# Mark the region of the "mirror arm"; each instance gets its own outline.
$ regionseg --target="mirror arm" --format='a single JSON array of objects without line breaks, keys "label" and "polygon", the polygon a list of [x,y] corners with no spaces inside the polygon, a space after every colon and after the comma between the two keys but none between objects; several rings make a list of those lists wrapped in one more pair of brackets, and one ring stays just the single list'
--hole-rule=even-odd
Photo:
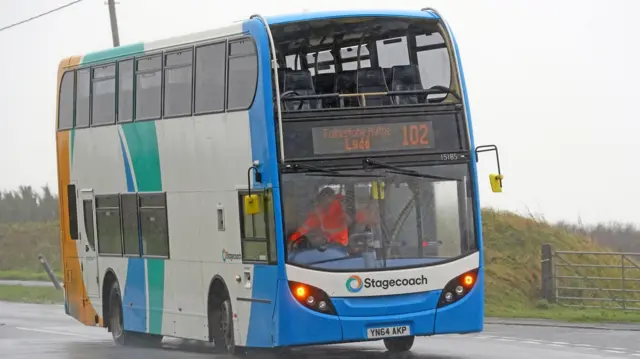
[{"label": "mirror arm", "polygon": [[497,168],[499,177],[500,184],[502,187],[502,178],[500,162],[498,149],[496,145],[484,145],[476,147],[475,153],[476,155],[476,162],[478,162],[479,158],[478,154],[482,152],[486,152],[495,151],[497,164]]},{"label": "mirror arm", "polygon": [[255,181],[259,183],[263,182],[262,181],[262,177],[260,172],[259,172],[257,164],[254,163],[251,167],[248,168],[247,174],[248,194],[250,197],[251,195],[251,181],[250,177],[252,169],[253,170],[255,170]]}]

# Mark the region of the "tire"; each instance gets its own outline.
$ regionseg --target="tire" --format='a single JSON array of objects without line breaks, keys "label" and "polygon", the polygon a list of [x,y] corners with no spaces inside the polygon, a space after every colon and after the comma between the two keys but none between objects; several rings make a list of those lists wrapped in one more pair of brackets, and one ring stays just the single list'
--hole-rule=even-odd
[{"label": "tire", "polygon": [[164,336],[134,332],[124,330],[123,319],[123,313],[120,288],[118,282],[114,282],[111,288],[109,298],[109,327],[113,340],[117,345],[128,346],[156,346],[160,344]]},{"label": "tire", "polygon": [[228,354],[240,354],[235,344],[233,320],[233,313],[230,300],[227,296],[218,307],[213,309],[209,316],[209,325],[211,332],[211,337],[212,337],[216,348]]},{"label": "tire", "polygon": [[389,352],[396,353],[401,353],[410,351],[414,343],[415,336],[407,336],[409,337],[388,338],[383,340],[386,348]]}]

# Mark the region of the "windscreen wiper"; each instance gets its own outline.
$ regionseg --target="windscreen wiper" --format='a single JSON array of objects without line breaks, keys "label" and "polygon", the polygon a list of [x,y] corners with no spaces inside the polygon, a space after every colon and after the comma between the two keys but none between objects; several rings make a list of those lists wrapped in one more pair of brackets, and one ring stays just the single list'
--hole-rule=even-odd
[{"label": "windscreen wiper", "polygon": [[415,177],[427,178],[431,179],[453,181],[460,181],[460,179],[446,177],[426,174],[413,170],[404,169],[399,167],[376,160],[370,158],[366,158],[363,162],[363,168],[372,167],[378,167],[388,169],[392,171],[385,171],[389,173],[400,174]]},{"label": "windscreen wiper", "polygon": [[318,172],[334,174],[338,174],[340,173],[334,170],[330,170],[307,164],[295,164],[291,165],[289,164],[284,166],[286,167],[284,168],[295,170],[296,172],[302,169],[306,169],[309,172]]}]

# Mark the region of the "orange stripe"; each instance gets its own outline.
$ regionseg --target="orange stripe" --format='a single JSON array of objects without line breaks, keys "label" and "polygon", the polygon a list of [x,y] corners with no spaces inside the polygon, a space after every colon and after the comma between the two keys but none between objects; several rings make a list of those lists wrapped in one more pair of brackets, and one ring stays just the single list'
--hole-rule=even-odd
[{"label": "orange stripe", "polygon": [[[97,312],[88,298],[86,288],[84,283],[76,241],[72,240],[70,236],[67,186],[71,182],[70,153],[70,131],[57,132],[56,138],[57,148],[58,182],[61,249],[65,292],[71,316],[87,325],[95,325],[95,319]],[[58,99],[61,78],[66,69],[76,67],[80,62],[81,58],[76,56],[61,61],[58,72],[58,84],[56,91]],[[98,316],[98,323],[101,327],[103,323],[101,316]],[[56,115],[58,110],[56,104]]]}]

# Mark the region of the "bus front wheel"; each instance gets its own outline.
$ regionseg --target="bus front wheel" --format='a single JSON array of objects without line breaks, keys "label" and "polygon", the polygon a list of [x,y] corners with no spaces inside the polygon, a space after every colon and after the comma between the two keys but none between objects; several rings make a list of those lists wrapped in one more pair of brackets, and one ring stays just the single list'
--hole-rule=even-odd
[{"label": "bus front wheel", "polygon": [[414,343],[415,336],[411,336],[407,337],[389,338],[383,340],[385,346],[388,351],[394,353],[398,353],[410,351]]}]

